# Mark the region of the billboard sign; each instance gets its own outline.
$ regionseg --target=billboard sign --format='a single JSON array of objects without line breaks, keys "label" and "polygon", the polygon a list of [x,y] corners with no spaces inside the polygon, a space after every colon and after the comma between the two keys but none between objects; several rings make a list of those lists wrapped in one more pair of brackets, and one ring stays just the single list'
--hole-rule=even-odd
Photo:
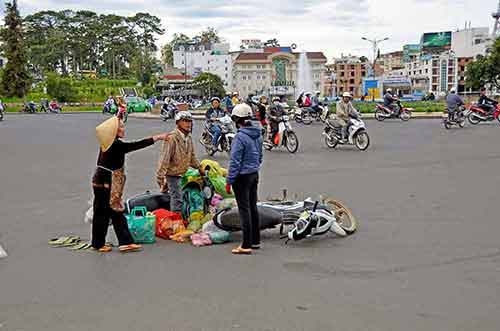
[{"label": "billboard sign", "polygon": [[443,47],[451,47],[452,33],[451,31],[447,31],[445,32],[424,33],[421,42],[422,48]]},{"label": "billboard sign", "polygon": [[419,57],[417,56],[421,53],[421,49],[422,49],[420,44],[408,44],[403,46],[403,62],[407,63],[411,61],[411,57]]}]

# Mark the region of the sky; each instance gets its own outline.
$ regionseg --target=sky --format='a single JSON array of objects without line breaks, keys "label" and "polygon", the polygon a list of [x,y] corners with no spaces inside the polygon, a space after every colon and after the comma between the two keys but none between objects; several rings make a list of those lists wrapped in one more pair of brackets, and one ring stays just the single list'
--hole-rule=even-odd
[{"label": "sky", "polygon": [[370,57],[372,53],[370,44],[360,38],[391,38],[380,45],[381,53],[400,50],[404,44],[419,42],[422,32],[451,31],[464,27],[466,21],[470,21],[473,27],[488,27],[492,29],[494,22],[490,15],[498,6],[498,0],[280,0],[133,0],[17,0],[22,16],[41,10],[85,9],[101,13],[112,13],[125,16],[140,12],[148,12],[161,18],[166,34],[160,37],[158,42],[159,46],[169,41],[174,33],[183,33],[192,36],[209,26],[217,29],[221,37],[231,44],[231,49],[238,49],[241,39],[258,39],[265,40],[277,37],[283,47],[296,43],[299,50],[324,52],[329,61],[342,54],[363,55]]}]

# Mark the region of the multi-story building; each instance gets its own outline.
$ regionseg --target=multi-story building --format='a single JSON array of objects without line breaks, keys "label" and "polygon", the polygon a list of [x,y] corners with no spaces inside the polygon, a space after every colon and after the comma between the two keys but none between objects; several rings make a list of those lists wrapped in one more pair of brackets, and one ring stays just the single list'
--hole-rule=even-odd
[{"label": "multi-story building", "polygon": [[205,44],[180,44],[175,47],[173,51],[174,63],[174,68],[184,70],[187,75],[191,75],[195,77],[201,73],[206,72],[214,74],[220,77],[227,91],[232,85],[232,67],[233,59],[232,55],[229,51],[230,47],[228,43],[207,43]]},{"label": "multi-story building", "polygon": [[380,65],[381,68],[384,73],[387,72],[404,68],[403,57],[403,51],[397,51],[393,52],[381,55],[377,60],[377,64]]},{"label": "multi-story building", "polygon": [[[258,53],[242,52],[236,58],[233,64],[233,79],[232,90],[240,92],[240,96],[245,97],[251,94],[282,95],[293,97],[299,93],[298,88],[299,78],[298,73],[300,53],[295,53],[291,48],[277,47],[269,47]],[[323,53],[319,52],[306,52],[310,70],[312,89],[324,91],[324,75],[326,70],[325,65],[327,60]]]},{"label": "multi-story building", "polygon": [[353,96],[358,97],[364,95],[363,90],[363,78],[367,77],[368,71],[370,64],[362,62],[359,57],[351,56],[342,56],[341,58],[335,59],[334,64],[335,79],[334,84],[336,90],[334,94],[339,95],[345,92],[350,92]]}]

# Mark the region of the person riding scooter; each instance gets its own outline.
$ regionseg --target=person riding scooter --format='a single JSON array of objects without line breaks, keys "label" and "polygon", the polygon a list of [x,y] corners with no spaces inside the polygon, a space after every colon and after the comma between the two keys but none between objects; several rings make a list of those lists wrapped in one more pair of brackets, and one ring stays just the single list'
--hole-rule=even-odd
[{"label": "person riding scooter", "polygon": [[279,97],[273,97],[272,101],[272,105],[269,108],[269,127],[270,125],[269,137],[268,137],[271,142],[274,136],[278,131],[280,118],[285,114],[284,108],[281,106],[280,99]]},{"label": "person riding scooter", "polygon": [[219,119],[225,116],[225,111],[220,107],[221,100],[217,97],[213,97],[211,100],[211,108],[209,108],[205,115],[208,128],[213,135],[211,148],[216,150],[218,143],[221,133],[221,127],[219,122],[218,124]]},{"label": "person riding scooter", "polygon": [[348,137],[348,130],[350,123],[350,117],[358,117],[358,112],[353,106],[351,102],[352,98],[351,94],[348,92],[344,92],[342,96],[342,100],[337,103],[336,108],[336,124],[342,127],[342,141],[344,144]]},{"label": "person riding scooter", "polygon": [[488,114],[492,114],[495,110],[496,106],[498,102],[486,96],[486,88],[482,87],[480,90],[480,97],[478,101],[478,105],[481,109],[485,110]]},{"label": "person riding scooter", "polygon": [[320,96],[321,92],[320,91],[316,91],[315,93],[315,97],[314,95],[311,100],[312,104],[311,106],[311,110],[318,113],[319,114],[321,114],[322,110],[320,106],[321,106]]},{"label": "person riding scooter", "polygon": [[388,108],[390,110],[394,113],[398,112],[397,106],[396,108],[394,104],[394,103],[397,99],[392,95],[392,90],[393,89],[389,88],[386,90],[386,94],[384,96],[384,107]]},{"label": "person riding scooter", "polygon": [[263,127],[267,126],[266,114],[268,106],[268,98],[264,95],[259,98],[259,102],[257,106],[258,108],[258,119]]},{"label": "person riding scooter", "polygon": [[104,105],[104,111],[110,113],[111,113],[112,108],[115,104],[115,100],[114,100],[113,96],[109,96],[107,100]]},{"label": "person riding scooter", "polygon": [[460,106],[464,105],[464,103],[460,96],[459,97],[456,93],[456,89],[452,88],[446,99],[448,111],[448,116],[449,120],[454,120],[456,112],[458,111]]},{"label": "person riding scooter", "polygon": [[311,96],[312,94],[309,92],[307,92],[305,98],[303,102],[302,107],[308,108],[311,107],[312,103]]}]

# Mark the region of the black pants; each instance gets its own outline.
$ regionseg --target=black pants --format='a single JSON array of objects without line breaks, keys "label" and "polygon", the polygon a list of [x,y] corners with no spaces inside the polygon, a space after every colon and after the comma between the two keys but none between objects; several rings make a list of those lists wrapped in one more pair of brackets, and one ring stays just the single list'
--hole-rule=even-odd
[{"label": "black pants", "polygon": [[233,188],[238,207],[240,220],[243,234],[243,241],[241,247],[246,249],[251,248],[252,245],[260,245],[260,222],[257,207],[257,195],[259,176],[257,172],[251,174],[239,175],[236,179],[233,185]]},{"label": "black pants", "polygon": [[93,206],[94,214],[92,224],[92,247],[97,249],[102,248],[105,244],[105,242],[110,220],[111,219],[113,227],[119,242],[119,245],[126,245],[134,243],[133,239],[129,231],[127,222],[123,212],[117,212],[111,209],[109,201],[110,201],[110,189],[94,187],[94,199]]}]

